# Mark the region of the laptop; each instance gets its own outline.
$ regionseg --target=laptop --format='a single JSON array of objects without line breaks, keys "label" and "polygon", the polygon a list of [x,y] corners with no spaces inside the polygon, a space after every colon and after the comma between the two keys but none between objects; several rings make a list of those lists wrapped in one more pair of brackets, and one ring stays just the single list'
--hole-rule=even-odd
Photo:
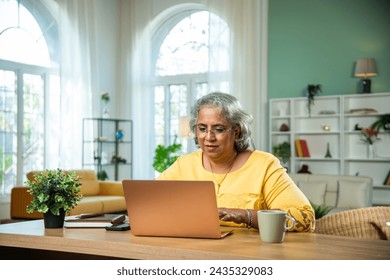
[{"label": "laptop", "polygon": [[223,238],[233,231],[222,232],[220,226],[214,184],[212,181],[193,181],[149,180],[122,180],[128,216],[132,234],[142,236],[184,237],[199,238]]}]

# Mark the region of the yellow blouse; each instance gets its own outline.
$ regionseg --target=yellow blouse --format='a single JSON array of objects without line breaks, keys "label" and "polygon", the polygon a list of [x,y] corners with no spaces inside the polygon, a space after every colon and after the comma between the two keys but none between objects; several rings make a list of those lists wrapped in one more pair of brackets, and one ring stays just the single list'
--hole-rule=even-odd
[{"label": "yellow blouse", "polygon": [[[260,151],[254,151],[250,156],[245,164],[239,169],[230,173],[224,178],[225,174],[214,174],[204,169],[202,161],[202,152],[201,150],[179,157],[174,163],[157,178],[163,180],[205,180],[214,181],[218,207],[219,207],[262,210],[260,209],[282,209],[295,218],[296,224],[291,231],[300,231],[313,232],[315,225],[315,218],[313,209],[308,200],[287,174],[285,170],[280,164],[279,160],[271,154]],[[217,183],[223,181],[220,188]]]}]

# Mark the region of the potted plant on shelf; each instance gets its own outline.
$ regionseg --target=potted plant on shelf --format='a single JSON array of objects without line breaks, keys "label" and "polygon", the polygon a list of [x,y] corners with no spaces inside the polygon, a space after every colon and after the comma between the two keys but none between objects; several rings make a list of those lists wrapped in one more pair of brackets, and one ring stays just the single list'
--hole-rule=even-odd
[{"label": "potted plant on shelf", "polygon": [[308,104],[307,102],[308,112],[309,116],[311,116],[311,106],[315,104],[314,103],[315,96],[321,92],[321,86],[320,84],[316,85],[312,85],[310,83],[307,87],[307,92]]},{"label": "potted plant on shelf", "polygon": [[108,104],[110,100],[110,97],[108,92],[102,92],[101,95],[101,100],[103,104],[102,113],[102,118],[107,118],[109,117],[109,113]]},{"label": "potted plant on shelf", "polygon": [[378,117],[380,118],[374,122],[370,127],[372,130],[379,131],[382,129],[386,132],[390,133],[390,114],[384,114]]},{"label": "potted plant on shelf", "polygon": [[37,172],[34,176],[34,180],[28,181],[25,183],[31,188],[27,191],[34,197],[26,209],[28,213],[37,212],[43,212],[45,228],[63,228],[65,214],[75,207],[81,199],[80,188],[81,183],[79,183],[80,178],[76,174],[75,172],[65,172],[60,169],[55,170],[47,170],[43,172]]},{"label": "potted plant on shelf", "polygon": [[279,144],[272,147],[272,153],[282,161],[282,164],[285,168],[287,165],[288,161],[289,161],[291,156],[291,152],[290,143],[289,143],[285,141],[285,142]]}]

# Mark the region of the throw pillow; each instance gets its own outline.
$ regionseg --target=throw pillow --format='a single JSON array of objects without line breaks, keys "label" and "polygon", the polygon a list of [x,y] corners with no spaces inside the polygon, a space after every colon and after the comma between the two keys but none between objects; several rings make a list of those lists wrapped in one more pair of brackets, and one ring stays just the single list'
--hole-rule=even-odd
[{"label": "throw pillow", "polygon": [[367,184],[364,182],[359,182],[348,180],[338,180],[338,195],[337,208],[346,208],[350,209],[357,208],[367,207],[368,193],[367,188]]},{"label": "throw pillow", "polygon": [[327,182],[312,182],[300,181],[302,182],[298,182],[298,186],[301,190],[306,196],[310,202],[315,204],[318,205],[324,205],[325,201],[325,194],[327,186]]}]

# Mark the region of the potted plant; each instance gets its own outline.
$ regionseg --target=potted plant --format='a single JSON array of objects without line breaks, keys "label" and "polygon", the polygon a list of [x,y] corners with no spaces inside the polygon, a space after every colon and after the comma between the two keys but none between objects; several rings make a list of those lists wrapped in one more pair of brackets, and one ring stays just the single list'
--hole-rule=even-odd
[{"label": "potted plant", "polygon": [[155,150],[155,155],[154,159],[153,166],[155,170],[161,173],[174,163],[178,157],[177,152],[179,152],[182,146],[181,144],[177,144],[174,142],[173,144],[168,146],[158,145]]},{"label": "potted plant", "polygon": [[377,120],[372,124],[370,128],[373,130],[377,131],[381,131],[379,130],[382,129],[386,132],[390,133],[390,114],[384,114],[378,117],[380,118]]},{"label": "potted plant", "polygon": [[272,151],[275,156],[282,160],[282,161],[285,165],[290,159],[291,154],[290,143],[286,142],[282,142],[284,143],[281,143],[272,147]]},{"label": "potted plant", "polygon": [[374,158],[375,156],[374,146],[374,142],[381,140],[378,136],[379,131],[369,128],[362,128],[361,133],[361,141],[366,144],[367,144],[367,154],[368,158]]},{"label": "potted plant", "polygon": [[98,180],[105,181],[107,178],[108,180],[108,175],[106,171],[105,170],[101,170],[97,172],[97,176]]},{"label": "potted plant", "polygon": [[109,113],[108,104],[110,100],[110,97],[108,92],[102,92],[101,95],[101,101],[103,102],[102,115],[103,118],[107,118],[109,117]]},{"label": "potted plant", "polygon": [[80,188],[81,183],[79,183],[80,178],[76,174],[75,172],[65,172],[60,169],[55,170],[47,170],[43,172],[37,172],[34,176],[34,180],[28,181],[25,183],[31,188],[27,191],[34,197],[26,209],[28,213],[37,212],[43,213],[45,226],[47,228],[59,228],[63,227],[65,214],[75,207],[81,199]]},{"label": "potted plant", "polygon": [[323,205],[318,205],[311,202],[310,202],[313,209],[315,213],[315,219],[317,219],[317,220],[323,217],[329,213],[333,208],[334,207]]},{"label": "potted plant", "polygon": [[307,87],[307,94],[308,102],[307,104],[309,116],[311,116],[311,106],[315,104],[314,103],[315,96],[321,92],[321,86],[320,84],[316,85],[311,85],[310,83]]}]

